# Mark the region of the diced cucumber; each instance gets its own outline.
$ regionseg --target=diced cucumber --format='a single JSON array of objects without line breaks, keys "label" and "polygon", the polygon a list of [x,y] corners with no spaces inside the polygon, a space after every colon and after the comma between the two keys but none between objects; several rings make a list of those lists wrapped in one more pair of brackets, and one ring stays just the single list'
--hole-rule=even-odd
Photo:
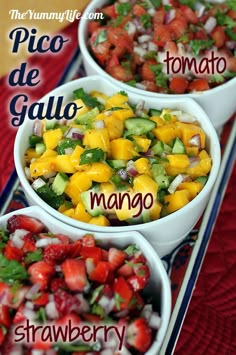
[{"label": "diced cucumber", "polygon": [[40,142],[41,143],[36,143],[35,148],[36,153],[38,154],[42,154],[44,153],[46,149],[46,145],[44,143]]},{"label": "diced cucumber", "polygon": [[172,149],[172,153],[175,154],[185,154],[186,152],[185,147],[181,139],[177,137],[176,138],[174,142],[173,148]]},{"label": "diced cucumber", "polygon": [[55,195],[60,195],[64,192],[69,180],[66,174],[59,172],[56,176],[52,184],[52,190],[57,194]]},{"label": "diced cucumber", "polygon": [[126,162],[125,160],[121,160],[118,159],[114,160],[107,160],[107,162],[112,168],[117,169],[123,168],[126,167]]},{"label": "diced cucumber", "polygon": [[172,147],[171,146],[164,143],[164,152],[167,153],[171,153],[172,151]]},{"label": "diced cucumber", "polygon": [[156,127],[156,123],[153,121],[149,119],[145,118],[129,118],[124,121],[125,125],[125,127],[130,133],[131,134],[138,135],[142,135],[147,133],[152,130]]},{"label": "diced cucumber", "polygon": [[150,109],[149,111],[149,115],[151,116],[155,116],[159,117],[161,115],[161,111],[159,110],[154,109]]},{"label": "diced cucumber", "polygon": [[157,176],[162,175],[166,175],[166,173],[165,169],[162,164],[153,164],[151,168],[151,171],[154,178]]},{"label": "diced cucumber", "polygon": [[94,217],[104,214],[104,210],[103,210],[102,206],[98,205],[96,202],[96,200],[94,200],[94,205],[92,209],[91,204],[91,198],[90,193],[96,194],[96,190],[92,189],[89,190],[85,191],[80,194],[83,204],[86,210],[90,215]]},{"label": "diced cucumber", "polygon": [[93,109],[84,114],[83,114],[75,119],[75,123],[78,124],[90,124],[93,119],[100,113],[98,108],[96,107],[93,108]]},{"label": "diced cucumber", "polygon": [[195,181],[197,181],[201,183],[203,185],[205,185],[208,179],[208,177],[206,176],[200,176],[196,178]]},{"label": "diced cucumber", "polygon": [[50,119],[52,120],[46,119],[46,124],[45,126],[46,130],[54,129],[57,122],[55,119]]},{"label": "diced cucumber", "polygon": [[48,186],[48,184],[44,185],[37,189],[37,194],[47,203],[52,207],[56,209],[57,209],[63,204],[65,200],[64,195],[56,195],[56,194],[52,189],[52,188]]},{"label": "diced cucumber", "polygon": [[62,139],[59,143],[57,149],[58,154],[61,155],[65,154],[65,149],[70,148],[75,149],[76,146],[79,145],[81,146],[82,145],[82,141],[80,140],[76,140],[68,138],[64,138],[66,139]]},{"label": "diced cucumber", "polygon": [[43,142],[43,138],[39,136],[34,135],[30,135],[32,136],[29,136],[29,143],[30,147],[34,148],[35,147],[37,143],[39,143]]},{"label": "diced cucumber", "polygon": [[158,189],[164,189],[168,188],[169,184],[169,179],[163,166],[164,165],[158,164],[153,164],[151,168],[151,171],[154,179],[157,183],[158,185]]},{"label": "diced cucumber", "polygon": [[162,141],[158,141],[152,148],[151,146],[151,150],[155,153],[154,154],[161,156],[164,151],[164,143]]}]

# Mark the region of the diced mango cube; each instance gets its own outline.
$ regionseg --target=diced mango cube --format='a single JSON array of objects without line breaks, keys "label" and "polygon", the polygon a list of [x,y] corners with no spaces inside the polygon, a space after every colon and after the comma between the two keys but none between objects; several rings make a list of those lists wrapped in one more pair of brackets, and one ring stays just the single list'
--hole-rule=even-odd
[{"label": "diced mango cube", "polygon": [[182,183],[178,186],[177,190],[188,190],[190,195],[190,199],[192,199],[198,195],[201,190],[202,190],[203,186],[200,182],[196,181],[187,181]]},{"label": "diced mango cube", "polygon": [[46,131],[43,135],[43,139],[47,149],[55,149],[57,146],[59,142],[63,137],[63,133],[61,129],[59,128],[55,129]]},{"label": "diced mango cube", "polygon": [[69,208],[71,209],[68,209],[62,212],[65,216],[73,218],[74,216],[74,208]]},{"label": "diced mango cube", "polygon": [[172,155],[167,155],[166,158],[168,159],[170,166],[177,168],[183,168],[183,169],[189,166],[190,162],[190,161],[187,155],[185,154],[174,154]]},{"label": "diced mango cube", "polygon": [[212,162],[211,158],[208,153],[204,150],[202,150],[199,154],[200,161],[199,162],[197,165],[190,167],[188,167],[186,173],[193,177],[193,178],[206,175],[210,172],[212,166]]},{"label": "diced mango cube", "polygon": [[183,142],[185,146],[191,146],[191,144],[189,142],[194,136],[199,135],[200,139],[200,147],[203,149],[205,146],[205,134],[201,127],[195,124],[186,123],[180,122],[178,122],[178,127],[180,128],[181,132],[181,137]]},{"label": "diced mango cube", "polygon": [[121,107],[123,108],[119,110],[115,110],[113,113],[114,116],[123,121],[126,119],[131,118],[129,117],[134,117],[134,113],[130,106],[127,104],[123,104],[122,107],[120,104],[120,108]]},{"label": "diced mango cube", "polygon": [[157,116],[151,116],[150,119],[155,122],[156,122],[157,126],[158,127],[163,126],[165,123],[163,119],[161,117]]},{"label": "diced mango cube", "polygon": [[27,163],[30,163],[32,159],[36,159],[40,157],[40,154],[37,154],[34,148],[28,148],[26,151],[24,156]]},{"label": "diced mango cube", "polygon": [[77,106],[79,109],[78,108],[77,113],[74,118],[76,118],[83,114],[87,113],[89,110],[82,100],[80,99],[75,100],[73,101]]},{"label": "diced mango cube", "polygon": [[145,194],[150,193],[152,194],[154,199],[157,197],[158,185],[150,176],[146,174],[141,174],[143,175],[136,176],[133,181],[133,188],[135,192],[140,192]]},{"label": "diced mango cube", "polygon": [[71,156],[63,154],[65,155],[58,155],[55,157],[56,163],[56,169],[58,172],[62,172],[72,174],[76,172],[76,170],[74,166],[72,164],[70,158],[70,157]]},{"label": "diced mango cube", "polygon": [[109,152],[110,150],[110,141],[108,132],[107,128],[103,128],[99,129],[91,129],[86,131],[84,137],[83,141],[83,145],[87,146],[90,148],[99,148],[103,150],[105,152]]},{"label": "diced mango cube", "polygon": [[146,158],[143,157],[138,159],[134,162],[135,167],[137,170],[139,174],[146,174],[151,175],[151,166],[150,161]]},{"label": "diced mango cube", "polygon": [[114,107],[118,107],[122,104],[128,102],[128,95],[124,95],[120,93],[116,93],[118,94],[115,94],[106,100],[105,106],[107,110],[108,109]]},{"label": "diced mango cube", "polygon": [[160,214],[161,212],[162,206],[158,201],[154,201],[152,207],[150,208],[150,212],[151,220],[156,220],[160,218]]},{"label": "diced mango cube", "polygon": [[110,182],[102,182],[99,186],[99,188],[100,192],[104,193],[104,194],[116,191],[116,189],[115,185]]},{"label": "diced mango cube", "polygon": [[89,222],[91,224],[97,225],[100,226],[110,226],[110,222],[109,221],[104,215],[99,215],[101,216],[92,217]]},{"label": "diced mango cube", "polygon": [[123,138],[119,138],[111,141],[111,155],[112,159],[116,159],[127,160],[131,159],[135,156],[138,155],[135,150],[133,144],[133,142],[127,139]]},{"label": "diced mango cube", "polygon": [[112,115],[108,116],[106,116],[104,120],[105,121],[105,125],[108,131],[108,133],[110,140],[117,139],[115,138],[120,138],[123,133],[124,127],[124,122]]},{"label": "diced mango cube", "polygon": [[147,152],[150,146],[151,142],[151,140],[141,136],[132,135],[132,137],[137,145],[141,152]]},{"label": "diced mango cube", "polygon": [[54,171],[58,171],[56,169],[56,157],[47,157],[49,158],[39,159],[38,159],[34,161],[30,164],[30,172],[32,178],[37,177],[42,175],[47,174]]},{"label": "diced mango cube", "polygon": [[178,210],[186,205],[190,202],[190,194],[188,190],[184,189],[184,190],[175,191],[173,194],[164,196],[164,201],[166,205],[167,212],[170,213],[174,212]]},{"label": "diced mango cube", "polygon": [[86,211],[84,206],[82,202],[79,202],[76,207],[75,209],[73,218],[80,221],[85,222],[86,222],[86,223],[90,221],[91,217],[91,215]]},{"label": "diced mango cube", "polygon": [[83,152],[84,152],[84,148],[78,145],[77,144],[74,150],[70,156],[70,161],[73,166],[75,169],[79,169],[81,168],[80,161],[80,157]]},{"label": "diced mango cube", "polygon": [[156,127],[153,131],[153,132],[157,139],[161,140],[162,142],[167,144],[168,143],[172,140],[177,137],[181,138],[181,131],[179,127],[174,123],[168,123],[168,124],[158,127]]},{"label": "diced mango cube", "polygon": [[91,165],[86,171],[86,175],[90,180],[101,183],[104,182],[108,182],[111,177],[113,172],[111,167],[108,164],[100,162],[95,162],[91,164]]}]

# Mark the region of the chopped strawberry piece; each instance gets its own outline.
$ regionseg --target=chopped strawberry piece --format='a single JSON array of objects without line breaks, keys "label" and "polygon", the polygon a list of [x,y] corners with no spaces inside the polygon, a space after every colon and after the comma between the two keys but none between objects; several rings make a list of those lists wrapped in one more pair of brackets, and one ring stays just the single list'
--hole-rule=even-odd
[{"label": "chopped strawberry piece", "polygon": [[81,323],[81,319],[76,313],[72,312],[68,314],[67,314],[59,319],[57,321],[56,319],[55,325],[57,325],[64,326],[62,325],[68,326],[69,321],[70,321],[72,326],[76,327],[77,326]]},{"label": "chopped strawberry piece", "polygon": [[87,234],[83,236],[82,239],[82,245],[85,246],[89,247],[89,246],[93,247],[91,246],[96,246],[95,240],[94,236],[90,234]]},{"label": "chopped strawberry piece", "polygon": [[146,352],[150,346],[151,344],[151,334],[152,336],[151,330],[148,325],[145,319],[143,318],[139,318],[134,321],[128,326],[127,333],[128,334],[127,343],[133,347],[137,350],[141,352]]},{"label": "chopped strawberry piece", "polygon": [[11,324],[11,320],[9,310],[11,309],[7,306],[2,304],[0,304],[0,325],[2,325],[8,328]]},{"label": "chopped strawberry piece", "polygon": [[143,299],[139,293],[140,292],[134,292],[133,296],[129,305],[129,309],[138,309],[140,311],[142,310],[145,304],[144,300]]},{"label": "chopped strawberry piece", "polygon": [[13,324],[15,324],[23,322],[26,318],[23,311],[25,307],[25,305],[23,304],[21,304],[16,313],[13,319]]},{"label": "chopped strawberry piece", "polygon": [[73,243],[69,244],[68,249],[68,257],[71,258],[75,258],[81,255],[80,254],[80,253],[82,245],[81,240],[79,240]]},{"label": "chopped strawberry piece", "polygon": [[78,298],[76,296],[72,295],[64,290],[60,289],[54,293],[54,298],[56,307],[59,313],[59,314],[63,316],[68,314],[69,313],[77,310],[80,304],[80,302]]},{"label": "chopped strawberry piece", "polygon": [[107,262],[103,261],[99,261],[95,268],[92,272],[90,276],[90,278],[93,282],[94,281],[101,283],[105,283],[107,280],[111,269],[110,268],[110,264]]},{"label": "chopped strawberry piece", "polygon": [[124,260],[126,259],[127,255],[126,253],[116,248],[113,248],[113,247],[109,249],[108,254],[108,260],[110,264],[111,268],[111,269],[115,270],[116,269],[123,264]]},{"label": "chopped strawberry piece", "polygon": [[44,248],[44,252],[43,257],[46,262],[53,265],[59,263],[63,262],[66,258],[68,255],[69,250],[70,252],[70,245],[56,244],[52,244],[54,245],[49,245]]},{"label": "chopped strawberry piece", "polygon": [[26,234],[23,238],[24,242],[24,244],[22,248],[24,253],[31,252],[35,252],[37,248],[36,248],[35,244],[35,240],[33,234],[31,233]]},{"label": "chopped strawberry piece", "polygon": [[109,297],[107,298],[112,298],[114,294],[114,293],[110,285],[106,284],[105,284],[103,288],[103,292],[104,296]]},{"label": "chopped strawberry piece", "polygon": [[2,345],[5,339],[6,334],[4,328],[0,326],[0,345]]},{"label": "chopped strawberry piece", "polygon": [[49,301],[49,293],[47,292],[43,292],[39,295],[40,296],[33,300],[34,305],[39,306],[45,306]]},{"label": "chopped strawberry piece", "polygon": [[4,252],[5,257],[9,260],[14,260],[21,261],[24,253],[23,252],[22,250],[14,246],[10,240],[9,240],[6,245],[5,250],[5,254]]},{"label": "chopped strawberry piece", "polygon": [[45,227],[43,223],[37,219],[23,215],[19,215],[14,215],[8,219],[7,225],[7,229],[8,229],[10,233],[12,233],[17,229],[24,229],[30,232],[35,233],[40,233]]},{"label": "chopped strawberry piece", "polygon": [[63,274],[64,274],[65,280],[66,283],[69,288],[74,291],[83,291],[87,284],[87,280],[85,264],[84,260],[66,259],[61,266]]},{"label": "chopped strawberry piece", "polygon": [[133,269],[130,264],[126,264],[122,265],[117,271],[117,274],[124,277],[125,278],[132,276],[134,272],[133,273]]},{"label": "chopped strawberry piece", "polygon": [[92,247],[82,246],[80,253],[82,255],[84,259],[91,258],[96,262],[94,263],[96,263],[102,259],[102,252],[101,248],[97,247]]},{"label": "chopped strawberry piece", "polygon": [[55,237],[59,239],[63,244],[69,244],[70,242],[70,240],[68,236],[63,234],[56,234]]},{"label": "chopped strawberry piece", "polygon": [[99,323],[101,322],[101,318],[98,316],[93,314],[87,313],[83,313],[83,316],[84,320],[92,323]]},{"label": "chopped strawberry piece", "polygon": [[145,279],[141,277],[136,276],[138,275],[135,275],[131,276],[131,277],[127,279],[127,282],[131,285],[132,289],[136,292],[137,291],[143,290],[146,285],[146,283],[147,283]]},{"label": "chopped strawberry piece", "polygon": [[108,251],[104,249],[102,249],[102,260],[104,261],[108,261]]},{"label": "chopped strawberry piece", "polygon": [[28,268],[28,272],[30,275],[30,279],[33,284],[38,283],[40,284],[41,288],[42,289],[46,289],[48,285],[49,281],[53,275],[54,275],[55,271],[54,267],[48,264],[47,262],[43,261],[39,261],[29,266],[31,267]]},{"label": "chopped strawberry piece", "polygon": [[67,287],[67,286],[64,279],[60,278],[54,278],[53,280],[52,278],[50,285],[50,289],[53,293],[57,291],[55,290],[62,289],[66,289]]},{"label": "chopped strawberry piece", "polygon": [[131,287],[126,280],[122,277],[118,277],[114,282],[114,290],[116,302],[116,309],[119,310],[127,309],[132,298],[133,294],[132,288]]}]

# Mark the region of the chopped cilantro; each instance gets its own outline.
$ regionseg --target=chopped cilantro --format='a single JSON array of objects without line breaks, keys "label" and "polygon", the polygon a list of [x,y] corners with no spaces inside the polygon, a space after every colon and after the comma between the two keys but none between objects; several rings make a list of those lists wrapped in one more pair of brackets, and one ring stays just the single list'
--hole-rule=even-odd
[{"label": "chopped cilantro", "polygon": [[56,195],[56,194],[48,184],[47,184],[37,189],[37,194],[47,203],[52,207],[56,209],[57,209],[64,203],[65,199],[64,195]]},{"label": "chopped cilantro", "polygon": [[183,5],[185,5],[191,8],[192,9],[194,9],[194,6],[196,2],[195,0],[179,0],[179,2]]},{"label": "chopped cilantro", "polygon": [[197,56],[198,56],[201,50],[207,49],[214,45],[214,40],[197,40],[195,39],[190,41],[190,46],[192,47],[193,53]]},{"label": "chopped cilantro", "polygon": [[131,10],[131,4],[128,2],[124,2],[126,3],[117,3],[116,7],[116,11],[119,15],[123,16],[127,16],[128,14]]},{"label": "chopped cilantro", "polygon": [[134,255],[135,253],[139,251],[139,250],[136,245],[132,244],[133,245],[129,245],[125,250],[124,248],[124,252],[130,256]]},{"label": "chopped cilantro", "polygon": [[217,24],[221,26],[225,26],[230,29],[234,28],[236,26],[236,22],[231,18],[224,13],[219,11],[216,14],[215,19],[216,17],[217,23]]},{"label": "chopped cilantro", "polygon": [[105,30],[101,30],[103,31],[100,31],[93,44],[95,48],[98,44],[105,42],[107,39],[107,31]]},{"label": "chopped cilantro", "polygon": [[85,92],[82,87],[72,92],[74,93],[75,99],[81,99],[84,103],[87,106],[93,108],[97,106],[100,112],[103,108],[103,105],[96,99],[98,98],[93,97]]},{"label": "chopped cilantro", "polygon": [[150,69],[155,73],[156,79],[156,85],[158,86],[166,89],[167,87],[168,78],[166,74],[162,72],[162,67],[163,67],[161,63],[153,65],[150,65]]},{"label": "chopped cilantro", "polygon": [[34,262],[36,262],[42,260],[43,257],[41,249],[38,249],[34,252],[29,252],[27,253],[25,258],[24,261],[28,264]]},{"label": "chopped cilantro", "polygon": [[144,14],[140,16],[140,20],[143,27],[146,28],[152,27],[152,25],[151,16],[147,14]]},{"label": "chopped cilantro", "polygon": [[93,304],[90,310],[91,313],[101,317],[102,319],[105,315],[105,311],[101,305],[97,304]]},{"label": "chopped cilantro", "polygon": [[127,84],[134,87],[136,86],[136,81],[135,80],[131,80],[125,83]]},{"label": "chopped cilantro", "polygon": [[209,81],[212,83],[223,83],[225,81],[224,76],[218,73],[217,74],[211,75]]},{"label": "chopped cilantro", "polygon": [[123,90],[119,91],[118,93],[124,96],[128,96],[128,94]]},{"label": "chopped cilantro", "polygon": [[1,229],[0,232],[0,240],[4,242],[7,242],[9,238],[9,233],[3,229]]},{"label": "chopped cilantro", "polygon": [[173,7],[170,5],[164,5],[164,9],[166,12],[170,11]]},{"label": "chopped cilantro", "polygon": [[226,28],[225,31],[225,32],[232,40],[236,41],[236,32],[235,32],[231,29],[230,28]]},{"label": "chopped cilantro", "polygon": [[95,148],[91,149],[87,149],[81,154],[80,159],[80,165],[88,164],[89,163],[98,162],[104,160],[104,153],[102,149],[98,148]]},{"label": "chopped cilantro", "polygon": [[156,10],[157,9],[159,8],[161,4],[161,0],[150,0],[150,1]]},{"label": "chopped cilantro", "polygon": [[187,31],[184,35],[177,39],[177,43],[183,43],[188,42],[189,38],[189,34]]},{"label": "chopped cilantro", "polygon": [[227,6],[231,9],[235,11],[236,11],[236,1],[234,0],[227,0],[226,2],[226,6]]},{"label": "chopped cilantro", "polygon": [[137,304],[137,298],[134,296],[133,296],[130,301],[128,307],[130,308],[135,305]]},{"label": "chopped cilantro", "polygon": [[95,289],[94,290],[91,297],[90,304],[91,304],[95,303],[97,298],[101,293],[104,287],[104,285],[101,285],[99,286]]},{"label": "chopped cilantro", "polygon": [[28,274],[25,268],[22,264],[15,260],[9,260],[4,256],[0,253],[0,281],[4,282],[11,285],[16,281],[22,281],[27,279],[28,278]]},{"label": "chopped cilantro", "polygon": [[117,309],[118,310],[122,309],[121,308],[120,304],[125,301],[119,294],[115,292],[114,297],[115,301],[115,305]]}]

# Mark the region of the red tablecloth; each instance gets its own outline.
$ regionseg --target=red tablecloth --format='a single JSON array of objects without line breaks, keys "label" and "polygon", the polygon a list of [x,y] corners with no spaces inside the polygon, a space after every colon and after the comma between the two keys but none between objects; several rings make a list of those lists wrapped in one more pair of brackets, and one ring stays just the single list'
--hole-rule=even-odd
[{"label": "red tablecloth", "polygon": [[[236,286],[235,278],[236,272],[236,207],[235,203],[236,189],[236,168],[235,166],[227,189],[225,197],[203,265],[180,335],[175,351],[175,355],[217,355],[230,355],[236,354]],[[13,88],[8,86],[8,75],[0,79],[0,98],[1,106],[0,129],[0,193],[7,181],[14,166],[13,159],[13,148],[16,129],[11,126],[11,116],[9,112],[9,102],[17,93],[24,93],[28,95],[32,102],[38,99],[55,87],[77,44],[77,26],[75,22],[63,31],[63,36],[70,39],[64,49],[58,54],[35,54],[28,61],[30,67],[39,69],[41,74],[41,83],[34,88]]]}]

